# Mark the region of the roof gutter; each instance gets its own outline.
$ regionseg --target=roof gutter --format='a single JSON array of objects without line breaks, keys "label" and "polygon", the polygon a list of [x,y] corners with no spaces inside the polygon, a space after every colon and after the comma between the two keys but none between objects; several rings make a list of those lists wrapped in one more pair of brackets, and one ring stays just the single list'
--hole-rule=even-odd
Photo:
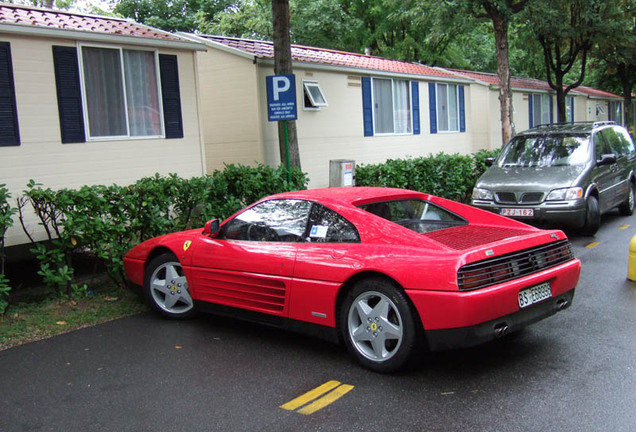
[{"label": "roof gutter", "polygon": [[180,37],[180,41],[161,39],[149,38],[138,36],[118,35],[106,33],[91,32],[68,29],[48,28],[36,26],[18,24],[0,23],[0,34],[6,33],[17,35],[33,36],[76,40],[94,42],[102,42],[141,46],[148,46],[156,48],[168,48],[198,51],[206,51],[205,45]]}]

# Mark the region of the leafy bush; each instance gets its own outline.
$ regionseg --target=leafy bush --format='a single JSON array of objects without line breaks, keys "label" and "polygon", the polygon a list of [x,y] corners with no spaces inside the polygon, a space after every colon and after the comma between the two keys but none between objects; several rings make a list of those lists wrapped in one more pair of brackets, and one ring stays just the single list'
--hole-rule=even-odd
[{"label": "leafy bush", "polygon": [[0,314],[4,313],[8,305],[8,301],[7,300],[11,289],[8,278],[5,275],[4,265],[5,261],[4,246],[4,239],[7,229],[12,226],[13,222],[12,215],[18,210],[11,206],[10,201],[11,196],[4,184],[0,184]]},{"label": "leafy bush", "polygon": [[421,191],[442,197],[458,201],[467,201],[478,178],[485,170],[485,159],[499,151],[481,151],[472,156],[468,156],[456,154],[452,155],[441,153],[418,158],[388,160],[384,163],[356,167],[356,185],[361,186],[378,186],[402,188]]},{"label": "leafy bush", "polygon": [[[212,175],[185,179],[175,175],[146,177],[129,186],[84,186],[78,189],[63,189],[54,191],[30,180],[23,195],[18,201],[21,222],[25,232],[34,244],[33,250],[40,264],[39,273],[46,284],[64,295],[75,296],[84,292],[85,288],[74,283],[73,256],[78,253],[89,254],[105,264],[107,273],[119,285],[125,281],[122,257],[132,246],[157,235],[203,226],[206,220],[213,218],[224,219],[248,204],[270,194],[291,190],[306,188],[307,176],[299,170],[293,170],[291,185],[286,179],[288,174],[284,168],[273,168],[262,165],[252,167],[237,165],[226,165],[225,169],[215,171]],[[24,209],[31,205],[49,241],[36,244],[24,221]]]}]

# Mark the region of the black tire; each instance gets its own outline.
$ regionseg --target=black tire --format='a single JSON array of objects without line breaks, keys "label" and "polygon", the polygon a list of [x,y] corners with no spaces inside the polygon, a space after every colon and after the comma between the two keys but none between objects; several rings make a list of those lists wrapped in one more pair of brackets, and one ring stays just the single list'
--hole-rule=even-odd
[{"label": "black tire", "polygon": [[163,316],[174,319],[183,319],[192,317],[195,313],[193,300],[189,292],[189,286],[185,276],[181,265],[176,257],[171,254],[163,254],[153,259],[148,265],[145,273],[143,291],[151,307]]},{"label": "black tire", "polygon": [[633,183],[630,181],[628,184],[628,195],[625,201],[619,207],[619,211],[621,215],[626,216],[630,216],[634,213],[634,209],[636,200],[636,195],[635,197],[636,190]]},{"label": "black tire", "polygon": [[348,350],[362,366],[377,372],[386,373],[398,371],[406,366],[418,350],[419,322],[414,313],[409,300],[403,292],[392,283],[381,278],[371,278],[360,281],[346,295],[342,303],[339,320],[340,328]]},{"label": "black tire", "polygon": [[593,196],[589,196],[587,200],[586,207],[586,219],[584,224],[581,230],[581,234],[585,236],[593,236],[598,230],[600,226],[601,220],[599,204],[597,198]]}]

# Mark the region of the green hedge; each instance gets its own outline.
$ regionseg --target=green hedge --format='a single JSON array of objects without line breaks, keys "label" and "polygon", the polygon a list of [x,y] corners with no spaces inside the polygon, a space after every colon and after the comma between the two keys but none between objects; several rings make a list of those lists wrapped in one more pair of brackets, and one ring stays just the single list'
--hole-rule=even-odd
[{"label": "green hedge", "polygon": [[8,304],[8,298],[11,287],[8,279],[5,274],[5,269],[4,265],[5,261],[4,244],[4,239],[6,232],[13,224],[12,215],[18,210],[10,204],[11,196],[5,184],[0,184],[0,314],[4,313]]},{"label": "green hedge", "polygon": [[476,181],[486,168],[485,158],[497,156],[499,150],[489,151],[483,150],[471,156],[455,154],[451,155],[441,153],[425,157],[405,159],[392,159],[380,164],[364,165],[356,167],[356,186],[372,186],[395,187],[421,191],[453,200],[466,202],[469,198]]},{"label": "green hedge", "polygon": [[308,181],[306,175],[299,170],[293,170],[291,184],[287,180],[287,171],[282,167],[226,165],[225,169],[215,171],[212,175],[187,179],[180,178],[176,175],[146,177],[129,186],[85,186],[78,189],[53,190],[31,181],[18,203],[22,222],[25,208],[32,207],[48,237],[49,242],[35,242],[23,222],[23,228],[34,244],[33,250],[40,264],[39,273],[46,284],[64,295],[81,295],[87,287],[74,284],[73,256],[79,252],[92,255],[104,263],[109,276],[120,285],[125,280],[122,258],[131,247],[145,240],[158,235],[203,226],[208,219],[216,218],[224,219],[247,205],[269,194],[305,188]]}]

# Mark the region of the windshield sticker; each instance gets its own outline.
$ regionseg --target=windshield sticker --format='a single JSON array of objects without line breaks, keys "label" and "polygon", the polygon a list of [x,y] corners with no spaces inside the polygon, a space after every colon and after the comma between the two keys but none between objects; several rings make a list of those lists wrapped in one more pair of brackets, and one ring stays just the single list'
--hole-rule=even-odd
[{"label": "windshield sticker", "polygon": [[322,238],[326,238],[328,229],[328,226],[318,225],[313,225],[310,232],[310,237]]}]

